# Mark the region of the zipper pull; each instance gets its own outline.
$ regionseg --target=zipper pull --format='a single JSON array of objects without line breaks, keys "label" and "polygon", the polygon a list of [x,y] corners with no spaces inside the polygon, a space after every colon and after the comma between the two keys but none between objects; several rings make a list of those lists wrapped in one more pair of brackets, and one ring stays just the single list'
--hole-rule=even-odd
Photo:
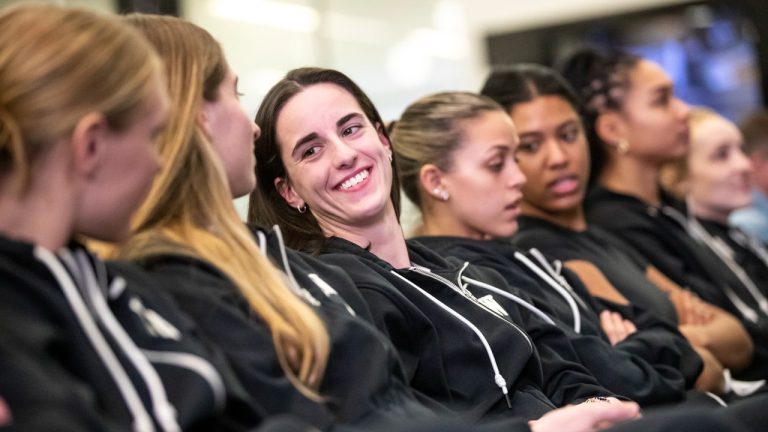
[{"label": "zipper pull", "polygon": [[511,401],[509,397],[507,385],[505,380],[501,374],[497,373],[494,378],[496,384],[501,390],[505,397],[508,408],[510,409],[512,408]]}]

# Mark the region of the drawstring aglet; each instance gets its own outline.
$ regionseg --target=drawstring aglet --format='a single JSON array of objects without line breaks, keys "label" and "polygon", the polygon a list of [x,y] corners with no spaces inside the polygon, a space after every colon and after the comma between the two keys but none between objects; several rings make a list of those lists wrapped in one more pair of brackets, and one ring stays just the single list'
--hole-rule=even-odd
[{"label": "drawstring aglet", "polygon": [[505,397],[508,408],[512,409],[511,401],[509,396],[507,387],[506,382],[502,375],[498,373],[494,375],[494,379],[496,384],[501,390]]}]

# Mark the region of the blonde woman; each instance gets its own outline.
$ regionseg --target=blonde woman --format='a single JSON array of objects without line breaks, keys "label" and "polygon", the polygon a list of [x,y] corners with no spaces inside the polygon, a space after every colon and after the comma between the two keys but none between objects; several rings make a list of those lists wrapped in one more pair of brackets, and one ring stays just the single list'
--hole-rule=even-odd
[{"label": "blonde woman", "polygon": [[82,235],[105,241],[122,241],[130,234],[130,216],[145,197],[159,164],[154,141],[168,119],[168,98],[161,64],[156,54],[137,32],[116,20],[82,11],[42,5],[22,5],[0,11],[0,152],[0,364],[3,376],[0,380],[1,403],[9,409],[10,425],[18,430],[110,430],[157,431],[237,429],[236,420],[221,417],[226,395],[226,378],[212,362],[211,353],[199,344],[172,304],[109,273],[104,265],[73,239]]}]

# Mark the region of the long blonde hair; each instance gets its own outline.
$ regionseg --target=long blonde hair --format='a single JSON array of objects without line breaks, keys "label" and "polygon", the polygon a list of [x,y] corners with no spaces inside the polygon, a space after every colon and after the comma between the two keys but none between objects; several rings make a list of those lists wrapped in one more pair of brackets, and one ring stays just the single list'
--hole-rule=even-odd
[{"label": "long blonde hair", "polygon": [[317,390],[325,369],[329,350],[329,341],[325,327],[313,310],[290,291],[281,275],[261,253],[249,232],[236,213],[224,169],[211,143],[198,124],[197,118],[204,101],[214,101],[219,97],[218,88],[228,69],[220,46],[205,30],[179,18],[135,14],[127,17],[127,22],[139,29],[157,49],[166,64],[171,103],[171,117],[167,128],[159,138],[159,151],[164,163],[148,197],[135,216],[135,236],[121,248],[118,257],[132,259],[163,253],[181,253],[201,258],[219,268],[234,284],[270,329],[281,366],[288,377],[299,390],[310,397],[318,398]]},{"label": "long blonde hair", "polygon": [[0,12],[0,127],[0,174],[11,173],[20,193],[24,192],[29,184],[32,162],[55,143],[69,136],[78,122],[88,113],[101,113],[111,128],[118,131],[129,125],[144,106],[162,73],[161,63],[151,46],[133,29],[116,19],[80,10],[40,4],[12,6]]}]

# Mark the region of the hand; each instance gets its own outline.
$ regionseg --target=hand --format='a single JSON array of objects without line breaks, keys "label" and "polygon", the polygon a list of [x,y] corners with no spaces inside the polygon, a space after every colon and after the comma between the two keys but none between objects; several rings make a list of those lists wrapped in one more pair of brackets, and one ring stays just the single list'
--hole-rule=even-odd
[{"label": "hand", "polygon": [[623,319],[623,317],[619,314],[605,309],[600,315],[601,326],[608,338],[611,344],[615,346],[629,336],[637,331],[636,327],[631,321]]},{"label": "hand", "polygon": [[596,431],[610,427],[620,423],[640,417],[640,407],[634,402],[625,402],[616,400],[616,402],[604,403],[585,403],[577,405],[571,405],[551,411],[537,420],[528,422],[532,432],[557,432],[566,430],[570,432],[589,432]]},{"label": "hand", "polygon": [[679,323],[682,325],[701,325],[709,323],[713,319],[715,314],[711,307],[694,294],[687,290],[679,290],[670,294],[670,299],[674,304],[679,317]]}]

